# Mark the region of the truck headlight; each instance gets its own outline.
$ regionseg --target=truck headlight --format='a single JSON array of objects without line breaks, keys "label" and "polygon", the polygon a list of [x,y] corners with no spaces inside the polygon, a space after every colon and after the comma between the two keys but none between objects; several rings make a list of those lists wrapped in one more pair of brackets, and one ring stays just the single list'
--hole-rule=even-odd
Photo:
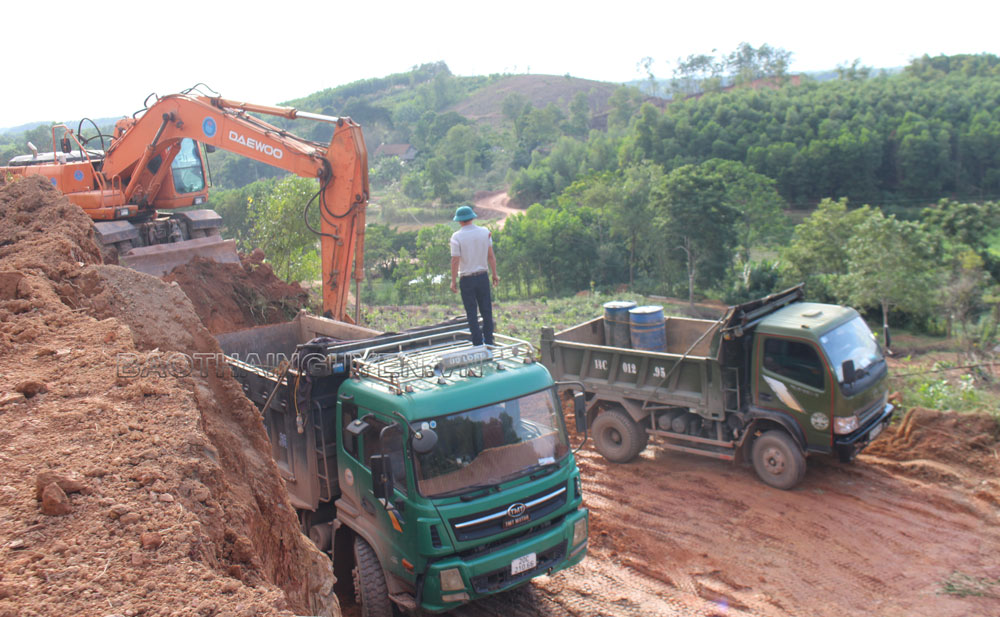
[{"label": "truck headlight", "polygon": [[454,591],[465,590],[465,585],[460,570],[457,568],[452,568],[440,571],[440,583],[442,591]]},{"label": "truck headlight", "polygon": [[834,417],[834,433],[842,435],[851,433],[858,429],[859,423],[857,416],[851,415],[853,416],[841,417]]},{"label": "truck headlight", "polygon": [[583,517],[574,523],[573,531],[572,546],[577,546],[587,539],[587,518]]}]

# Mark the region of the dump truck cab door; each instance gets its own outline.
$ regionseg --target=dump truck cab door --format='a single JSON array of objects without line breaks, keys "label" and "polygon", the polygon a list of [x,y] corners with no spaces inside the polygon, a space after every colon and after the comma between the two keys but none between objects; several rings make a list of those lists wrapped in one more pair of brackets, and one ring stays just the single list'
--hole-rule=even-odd
[{"label": "dump truck cab door", "polygon": [[[348,524],[372,546],[386,573],[413,582],[414,547],[414,531],[410,528],[414,514],[406,507],[406,499],[411,489],[403,442],[404,428],[361,407],[357,407],[341,399],[343,446],[344,451],[341,457],[342,497],[359,506],[359,513]],[[391,593],[394,585],[389,581]]]},{"label": "dump truck cab door", "polygon": [[754,400],[757,407],[780,412],[794,420],[801,428],[810,448],[829,449],[833,408],[832,375],[824,356],[811,341],[776,335],[760,334],[757,340],[755,355],[756,377],[754,381]]}]

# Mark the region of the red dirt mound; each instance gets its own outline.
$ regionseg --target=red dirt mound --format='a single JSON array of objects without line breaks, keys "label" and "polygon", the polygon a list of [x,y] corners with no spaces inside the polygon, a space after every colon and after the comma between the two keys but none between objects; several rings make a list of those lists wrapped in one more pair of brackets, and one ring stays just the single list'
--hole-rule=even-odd
[{"label": "red dirt mound", "polygon": [[886,434],[875,441],[865,450],[864,456],[903,475],[968,488],[977,497],[1000,506],[1000,429],[1000,425],[995,418],[986,414],[962,414],[916,407],[907,411],[899,423],[888,428]]},{"label": "red dirt mound", "polygon": [[182,291],[154,277],[100,262],[87,218],[41,179],[28,178],[0,187],[0,409],[0,467],[5,472],[0,497],[0,617],[56,615],[186,616],[338,614],[329,561],[302,535],[271,456],[258,413],[233,380],[209,360],[193,365],[183,358],[212,357],[220,351]]},{"label": "red dirt mound", "polygon": [[890,428],[886,436],[873,442],[865,452],[900,461],[922,458],[979,468],[985,470],[996,467],[1000,470],[995,452],[1000,446],[1000,424],[991,416],[984,414],[959,414],[954,412],[940,411],[916,407],[907,411],[898,425]]},{"label": "red dirt mound", "polygon": [[298,285],[286,283],[276,276],[268,264],[263,263],[264,253],[256,249],[251,255],[241,255],[241,264],[222,264],[199,258],[178,267],[164,277],[165,282],[178,284],[191,301],[196,312],[210,332],[214,334],[229,332],[259,325],[279,323],[289,320],[308,304],[309,294]]}]

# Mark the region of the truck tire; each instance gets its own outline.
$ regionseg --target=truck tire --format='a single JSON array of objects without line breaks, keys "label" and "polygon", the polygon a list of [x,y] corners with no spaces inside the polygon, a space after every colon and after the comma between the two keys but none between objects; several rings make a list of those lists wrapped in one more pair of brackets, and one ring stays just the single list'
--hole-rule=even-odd
[{"label": "truck tire", "polygon": [[353,574],[356,601],[360,604],[362,617],[393,617],[393,604],[388,595],[387,586],[384,573],[376,554],[367,542],[360,537],[356,537],[354,543],[355,564]]},{"label": "truck tire", "polygon": [[645,446],[648,440],[648,436],[640,425],[633,420],[623,409],[615,408],[605,411],[597,416],[593,423],[592,428],[597,451],[608,460],[615,463],[624,463],[633,459]]},{"label": "truck tire", "polygon": [[790,489],[797,485],[804,477],[806,470],[806,463],[804,455],[791,437],[784,430],[771,430],[764,433],[754,441],[752,449],[752,460],[756,473],[763,482],[773,487],[784,490]]}]

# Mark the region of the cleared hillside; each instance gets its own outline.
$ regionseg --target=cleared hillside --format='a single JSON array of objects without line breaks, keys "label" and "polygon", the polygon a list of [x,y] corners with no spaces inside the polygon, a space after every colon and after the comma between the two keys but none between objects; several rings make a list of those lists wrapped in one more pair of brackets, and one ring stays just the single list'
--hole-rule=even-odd
[{"label": "cleared hillside", "polygon": [[502,109],[503,102],[509,95],[520,95],[535,108],[544,108],[553,103],[568,115],[570,102],[581,92],[586,95],[593,119],[591,128],[603,128],[603,121],[610,107],[609,98],[620,85],[611,83],[563,76],[543,75],[511,75],[490,83],[448,109],[478,123],[485,123],[496,126],[504,120]]}]

